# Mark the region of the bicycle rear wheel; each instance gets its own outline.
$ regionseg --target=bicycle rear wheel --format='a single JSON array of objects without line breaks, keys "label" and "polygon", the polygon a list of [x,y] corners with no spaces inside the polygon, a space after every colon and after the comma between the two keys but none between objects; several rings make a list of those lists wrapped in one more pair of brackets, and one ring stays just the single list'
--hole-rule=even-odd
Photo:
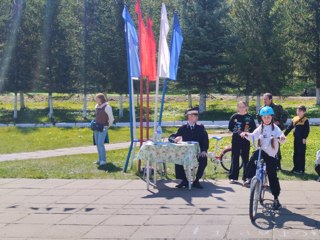
[{"label": "bicycle rear wheel", "polygon": [[[220,156],[221,165],[225,170],[229,172],[231,170],[232,158],[232,151],[231,147],[226,149],[225,149]],[[239,158],[239,171],[243,166],[243,162],[241,156]]]},{"label": "bicycle rear wheel", "polygon": [[249,216],[251,221],[254,221],[258,210],[259,198],[259,183],[256,177],[254,177],[251,181],[250,192],[249,209]]},{"label": "bicycle rear wheel", "polygon": [[231,148],[228,148],[224,150],[220,156],[220,161],[221,165],[225,170],[229,172],[231,168],[232,160],[232,153]]}]

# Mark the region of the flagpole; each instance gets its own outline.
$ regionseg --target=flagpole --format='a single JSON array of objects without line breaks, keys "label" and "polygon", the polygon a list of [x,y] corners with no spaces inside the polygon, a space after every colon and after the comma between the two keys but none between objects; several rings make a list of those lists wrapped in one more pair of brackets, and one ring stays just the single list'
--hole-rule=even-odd
[{"label": "flagpole", "polygon": [[[128,67],[128,79],[129,97],[129,101],[130,111],[129,116],[130,114],[130,137],[131,141],[125,165],[123,169],[123,172],[126,172],[130,158],[134,141],[133,126],[133,115],[132,108],[133,110],[132,93],[132,83],[130,64],[129,48],[128,39],[128,34],[126,34],[126,44]],[[126,20],[126,31],[128,31],[128,24]]]},{"label": "flagpole", "polygon": [[157,130],[158,114],[158,103],[159,87],[159,77],[157,77],[156,82],[156,86],[155,99],[155,103],[154,118],[154,137],[155,139],[156,128]]},{"label": "flagpole", "polygon": [[162,97],[160,111],[159,122],[159,126],[163,125],[162,124],[162,118],[164,106],[166,92],[167,86],[167,78],[165,78],[163,85],[162,93]]},{"label": "flagpole", "polygon": [[146,105],[147,103],[146,108],[146,139],[149,140],[149,114],[150,110],[149,112],[150,102],[150,84],[149,79],[147,79],[146,84]]}]

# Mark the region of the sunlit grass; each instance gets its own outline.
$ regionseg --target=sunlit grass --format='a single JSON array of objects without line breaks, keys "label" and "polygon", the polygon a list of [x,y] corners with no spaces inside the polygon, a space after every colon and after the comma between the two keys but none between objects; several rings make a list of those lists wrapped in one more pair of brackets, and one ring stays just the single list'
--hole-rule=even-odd
[{"label": "sunlit grass", "polygon": [[[98,170],[94,164],[98,154],[88,154],[67,156],[41,159],[9,162],[4,162],[0,163],[0,177],[9,178],[83,178],[98,178],[131,179],[141,177],[141,174],[137,173],[137,162],[135,161],[127,174],[123,174],[122,171],[127,154],[128,149],[107,151],[107,160],[109,164],[105,170]],[[313,180],[317,177],[314,170],[315,154],[319,147],[317,141],[317,137],[320,133],[320,127],[312,127],[310,135],[308,139],[307,148],[306,174],[302,175],[295,175],[288,172],[292,169],[293,139],[292,134],[288,136],[287,142],[281,147],[283,156],[282,165],[284,170],[278,173],[280,180]],[[221,166],[215,165],[209,160],[205,176],[206,179],[227,179],[228,176]],[[174,179],[174,164],[168,164],[168,179]],[[230,145],[231,137],[225,137],[221,143],[221,147]],[[210,139],[210,151],[213,151],[214,141]],[[167,135],[174,129],[167,129]],[[145,162],[142,162],[142,167],[145,167]],[[240,174],[240,180],[242,175]]]}]

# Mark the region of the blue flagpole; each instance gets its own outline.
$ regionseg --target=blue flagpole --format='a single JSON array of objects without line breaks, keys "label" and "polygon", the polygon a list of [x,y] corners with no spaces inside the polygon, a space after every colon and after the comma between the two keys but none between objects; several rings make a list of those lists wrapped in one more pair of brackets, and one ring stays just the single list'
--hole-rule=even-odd
[{"label": "blue flagpole", "polygon": [[166,93],[167,83],[167,77],[164,81],[164,83],[162,91],[162,97],[160,111],[159,120],[158,125],[161,126],[162,124],[162,118],[164,106],[165,97]]},{"label": "blue flagpole", "polygon": [[130,117],[130,135],[131,141],[124,168],[123,167],[123,172],[126,172],[131,155],[132,150],[134,141],[133,132],[133,120],[132,109],[133,105],[132,100],[132,86],[131,82],[132,82],[130,66],[129,46],[128,41],[128,24],[126,20],[126,46],[127,56],[128,74],[128,79],[129,97],[129,105],[130,109],[129,113]]}]

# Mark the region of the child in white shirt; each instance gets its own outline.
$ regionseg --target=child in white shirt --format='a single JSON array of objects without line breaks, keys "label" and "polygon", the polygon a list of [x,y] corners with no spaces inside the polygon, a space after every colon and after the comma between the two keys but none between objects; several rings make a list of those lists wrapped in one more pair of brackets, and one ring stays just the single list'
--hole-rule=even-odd
[{"label": "child in white shirt", "polygon": [[278,126],[273,123],[273,118],[274,112],[272,108],[268,106],[261,108],[259,114],[262,119],[261,125],[252,133],[245,132],[241,133],[241,137],[245,138],[250,141],[251,140],[253,141],[258,140],[258,150],[255,151],[250,159],[247,167],[246,176],[248,179],[247,184],[250,180],[255,174],[255,168],[256,170],[255,162],[258,158],[259,152],[260,147],[261,149],[261,157],[265,162],[268,176],[271,192],[274,197],[274,201],[273,205],[274,209],[280,209],[281,205],[278,199],[280,192],[280,185],[279,180],[277,176],[277,161],[276,157],[279,147],[278,142],[283,143],[286,139],[284,135]]}]

